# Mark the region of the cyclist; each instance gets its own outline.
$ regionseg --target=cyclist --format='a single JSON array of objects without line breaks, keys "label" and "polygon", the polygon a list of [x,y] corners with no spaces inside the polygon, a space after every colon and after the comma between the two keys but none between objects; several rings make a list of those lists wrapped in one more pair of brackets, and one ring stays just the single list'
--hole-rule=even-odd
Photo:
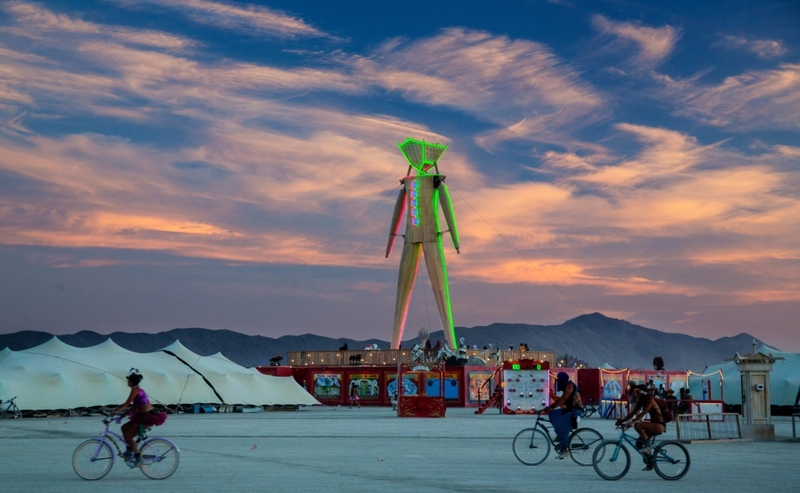
[{"label": "cyclist", "polygon": [[[639,385],[634,390],[637,400],[633,409],[623,418],[617,420],[615,425],[620,426],[627,422],[627,427],[633,426],[635,430],[639,435],[636,441],[636,447],[641,450],[644,455],[649,456],[648,443],[651,437],[664,433],[666,429],[665,423],[659,407],[655,400],[654,395],[647,385]],[[652,464],[648,459],[646,470],[650,470],[653,468]],[[649,414],[650,419],[649,423],[642,420]]]},{"label": "cyclist", "polygon": [[127,459],[133,458],[134,464],[138,465],[141,461],[139,449],[133,437],[138,433],[140,425],[144,427],[159,426],[165,422],[167,413],[155,411],[145,391],[138,386],[143,377],[136,368],[132,368],[127,377],[127,384],[131,389],[128,399],[111,414],[113,415],[120,414],[130,405],[129,421],[122,425],[121,430],[127,446],[123,456]]},{"label": "cyclist", "polygon": [[549,417],[557,436],[559,444],[556,447],[557,459],[562,459],[569,457],[568,438],[572,425],[573,416],[578,417],[582,415],[582,403],[580,397],[578,386],[570,380],[569,375],[565,372],[558,372],[556,379],[556,392],[562,392],[561,396],[543,410],[549,411]]}]

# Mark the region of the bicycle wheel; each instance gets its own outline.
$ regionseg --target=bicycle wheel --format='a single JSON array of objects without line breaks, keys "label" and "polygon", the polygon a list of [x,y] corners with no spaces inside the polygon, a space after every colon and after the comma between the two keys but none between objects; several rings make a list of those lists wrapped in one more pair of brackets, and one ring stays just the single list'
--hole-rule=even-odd
[{"label": "bicycle wheel", "polygon": [[687,449],[681,443],[674,441],[666,441],[656,446],[653,452],[655,460],[654,468],[658,475],[666,480],[677,480],[683,477],[688,471],[690,467],[690,457]]},{"label": "bicycle wheel", "polygon": [[146,476],[152,479],[164,479],[173,474],[179,465],[180,453],[177,447],[167,440],[156,438],[147,441],[141,448],[140,452],[142,461],[139,467]]},{"label": "bicycle wheel", "polygon": [[524,464],[529,465],[536,465],[540,464],[549,456],[550,442],[546,434],[538,429],[532,428],[528,428],[520,431],[515,437],[513,441],[513,452],[517,459]]},{"label": "bicycle wheel", "polygon": [[603,441],[603,437],[595,430],[588,428],[581,428],[574,431],[569,438],[569,444],[570,454],[573,460],[578,464],[582,466],[590,466],[593,462],[593,454],[596,447]]},{"label": "bicycle wheel", "polygon": [[95,439],[90,439],[80,444],[73,453],[72,464],[75,471],[80,477],[86,480],[98,480],[108,474],[112,467],[114,459],[112,450],[108,443]]},{"label": "bicycle wheel", "polygon": [[629,451],[618,441],[606,440],[594,449],[592,465],[599,476],[607,480],[618,480],[626,475],[629,469],[631,463]]},{"label": "bicycle wheel", "polygon": [[586,405],[582,407],[583,417],[587,418],[594,414],[596,412],[596,408],[592,405]]}]

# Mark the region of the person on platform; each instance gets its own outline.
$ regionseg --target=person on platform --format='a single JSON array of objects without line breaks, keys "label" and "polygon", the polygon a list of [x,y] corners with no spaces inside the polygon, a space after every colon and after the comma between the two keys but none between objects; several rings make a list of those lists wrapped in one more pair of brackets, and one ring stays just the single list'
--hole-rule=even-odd
[{"label": "person on platform", "polygon": [[681,388],[679,392],[680,392],[680,397],[679,401],[677,405],[677,414],[686,414],[690,412],[690,402],[692,398],[687,388]]},{"label": "person on platform", "polygon": [[677,410],[678,400],[675,394],[674,390],[671,389],[667,391],[667,394],[664,399],[669,406],[673,414],[673,415],[677,414]]},{"label": "person on platform", "polygon": [[[638,449],[642,450],[642,453],[649,457],[649,441],[651,437],[664,433],[666,429],[666,425],[660,409],[655,400],[652,390],[646,385],[640,385],[634,391],[637,398],[636,406],[624,417],[617,420],[615,425],[620,426],[624,425],[628,428],[633,427],[639,436],[635,444]],[[652,470],[653,464],[648,460],[645,470]],[[643,419],[649,415],[650,421],[645,423]]]},{"label": "person on platform", "polygon": [[636,401],[635,389],[637,388],[637,384],[633,381],[629,381],[626,388],[625,393],[621,396],[621,400],[625,400],[631,405],[635,405]]},{"label": "person on platform", "polygon": [[159,412],[154,409],[147,394],[139,385],[143,378],[137,369],[132,368],[127,377],[127,384],[131,389],[127,400],[118,408],[112,412],[112,416],[124,412],[130,405],[129,421],[122,425],[121,429],[126,446],[123,456],[127,459],[133,459],[134,464],[138,465],[141,461],[140,453],[134,437],[139,431],[140,425],[146,428],[153,426],[159,426],[163,424],[167,417],[165,412]]},{"label": "person on platform", "polygon": [[569,457],[568,438],[572,425],[572,419],[574,415],[578,417],[582,415],[582,405],[578,386],[570,380],[569,375],[565,372],[558,372],[556,380],[556,392],[561,392],[561,396],[543,410],[549,412],[550,420],[558,438],[559,443],[556,447],[557,459],[562,459]]}]

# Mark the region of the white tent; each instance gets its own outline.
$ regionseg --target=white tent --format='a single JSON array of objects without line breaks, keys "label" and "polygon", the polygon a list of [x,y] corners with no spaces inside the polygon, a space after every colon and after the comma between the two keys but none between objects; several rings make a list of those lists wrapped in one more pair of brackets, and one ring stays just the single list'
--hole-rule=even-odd
[{"label": "white tent", "polygon": [[[772,405],[793,405],[800,385],[800,353],[785,353],[764,345],[755,351],[781,358],[776,361],[770,373],[770,396]],[[702,385],[702,380],[711,380],[712,399],[719,400],[720,376],[718,372],[722,372],[722,388],[724,401],[730,404],[741,404],[741,375],[733,361],[726,361],[724,363],[706,368],[703,376],[691,376],[689,387],[693,397],[698,400],[703,396]]]},{"label": "white tent", "polygon": [[87,348],[74,348],[55,338],[32,349],[20,351],[3,350],[0,354],[0,400],[18,396],[16,402],[21,409],[34,410],[70,409],[121,404],[128,395],[125,377],[132,368],[137,368],[144,377],[142,385],[154,403],[165,405],[191,404],[272,405],[312,405],[320,404],[290,377],[275,377],[261,374],[257,370],[244,368],[218,354],[207,357],[200,356],[187,349],[177,341],[163,350],[151,353],[136,353],[120,347],[110,339],[96,346]]}]

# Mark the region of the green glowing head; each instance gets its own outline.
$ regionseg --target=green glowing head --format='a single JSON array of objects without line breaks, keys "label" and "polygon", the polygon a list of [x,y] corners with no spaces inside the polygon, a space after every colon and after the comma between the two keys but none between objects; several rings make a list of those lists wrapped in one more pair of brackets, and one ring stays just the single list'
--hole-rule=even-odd
[{"label": "green glowing head", "polygon": [[418,175],[427,175],[430,168],[435,167],[438,161],[447,148],[446,145],[435,144],[410,138],[402,142],[397,144],[411,166],[416,169]]}]

